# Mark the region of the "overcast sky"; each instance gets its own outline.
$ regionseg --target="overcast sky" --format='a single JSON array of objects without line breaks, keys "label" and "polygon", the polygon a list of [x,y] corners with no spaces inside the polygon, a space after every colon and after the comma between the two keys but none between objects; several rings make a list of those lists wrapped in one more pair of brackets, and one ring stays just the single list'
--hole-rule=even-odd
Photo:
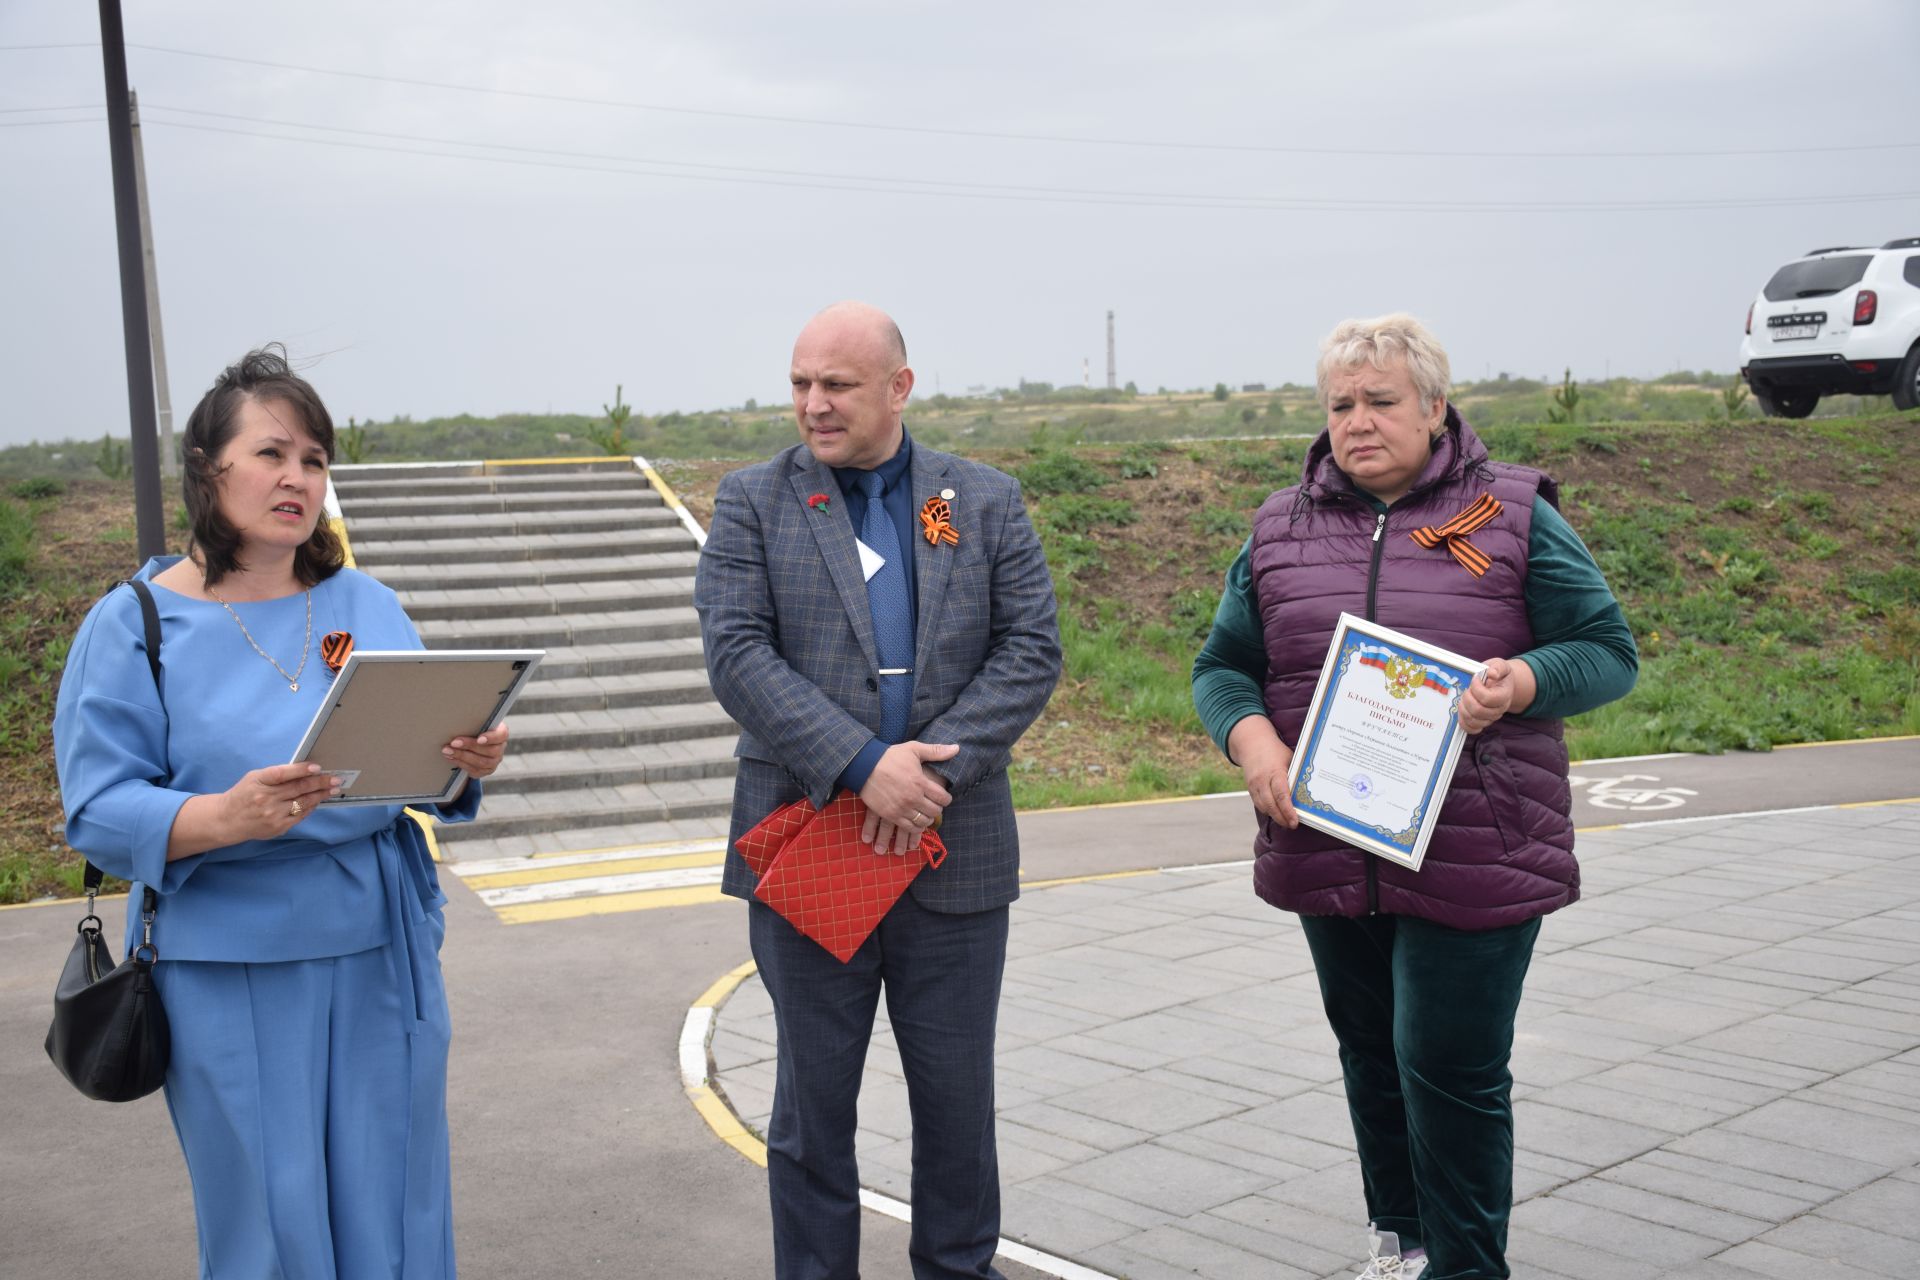
[{"label": "overcast sky", "polygon": [[[1904,0],[1600,4],[1247,2],[724,4],[331,1],[323,6],[175,0],[127,6],[130,80],[140,96],[168,357],[178,420],[222,365],[262,341],[284,340],[339,418],[598,410],[619,382],[642,413],[783,400],[793,334],[825,302],[858,296],[897,316],[925,393],[1028,380],[1104,382],[1104,313],[1117,311],[1119,378],[1144,388],[1309,379],[1318,339],[1343,317],[1410,309],[1437,331],[1462,379],[1494,372],[1658,375],[1678,367],[1734,368],[1747,303],[1774,267],[1814,246],[1920,235],[1920,149],[1839,149],[1920,140],[1920,5]],[[0,24],[0,443],[124,431],[127,411],[102,74],[93,6],[64,0],[4,0]]]}]

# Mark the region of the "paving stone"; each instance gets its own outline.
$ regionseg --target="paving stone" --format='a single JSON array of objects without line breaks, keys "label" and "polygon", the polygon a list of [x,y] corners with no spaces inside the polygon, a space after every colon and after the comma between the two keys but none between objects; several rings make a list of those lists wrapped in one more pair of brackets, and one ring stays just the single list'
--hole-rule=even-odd
[{"label": "paving stone", "polygon": [[1725,1241],[1557,1194],[1528,1201],[1524,1207],[1527,1230],[1570,1241],[1607,1242],[1607,1249],[1638,1260],[1661,1270],[1671,1270],[1722,1251]]},{"label": "paving stone", "polygon": [[1078,1257],[1090,1249],[1137,1233],[1139,1226],[1057,1197],[1038,1184],[1040,1179],[1006,1179],[1002,1199],[1002,1236],[1059,1255]]},{"label": "paving stone", "polygon": [[1516,1142],[1528,1148],[1594,1167],[1602,1167],[1625,1160],[1666,1143],[1673,1135],[1654,1129],[1570,1110],[1527,1099],[1514,1104]]},{"label": "paving stone", "polygon": [[[1813,1213],[1782,1225],[1759,1237],[1756,1243],[1784,1249],[1824,1262],[1837,1262],[1862,1275],[1897,1276],[1914,1268],[1913,1240],[1883,1229],[1864,1227]],[[1912,1217],[1910,1204],[1906,1217]]]},{"label": "paving stone", "polygon": [[[1666,1146],[1664,1150],[1693,1156],[1728,1167],[1728,1177],[1735,1177],[1745,1167],[1840,1191],[1856,1189],[1886,1172],[1886,1166],[1802,1144],[1797,1140],[1819,1125],[1824,1116],[1808,1114],[1802,1107],[1786,1114],[1784,1123],[1761,1121],[1759,1133],[1745,1132],[1732,1127],[1758,1113],[1677,1139]],[[1812,1109],[1837,1118],[1842,1114],[1828,1108]],[[1767,1106],[1781,1106],[1785,1100]]]},{"label": "paving stone", "polygon": [[1591,1080],[1545,1088],[1529,1096],[1531,1100],[1600,1117],[1623,1121],[1672,1135],[1688,1133],[1725,1119],[1728,1113],[1722,1109],[1706,1107],[1670,1096],[1612,1089]]},{"label": "paving stone", "polygon": [[1817,1208],[1815,1216],[1846,1223],[1874,1232],[1897,1236],[1907,1241],[1910,1253],[1920,1242],[1920,1215],[1915,1214],[1915,1206],[1920,1203],[1920,1188],[1911,1177],[1916,1171],[1910,1168],[1901,1176],[1890,1176],[1829,1201]]},{"label": "paving stone", "polygon": [[1678,1207],[1692,1205],[1773,1224],[1801,1213],[1834,1196],[1832,1189],[1772,1175],[1763,1171],[1732,1168],[1715,1161],[1660,1150],[1602,1171],[1597,1177],[1608,1182],[1650,1193]]},{"label": "paving stone", "polygon": [[1050,1102],[1040,1101],[1011,1106],[1001,1103],[998,1114],[1001,1121],[1013,1121],[1021,1125],[1105,1152],[1118,1150],[1143,1143],[1154,1135],[1145,1130],[1108,1118],[1063,1108]]},{"label": "paving stone", "polygon": [[1534,1277],[1548,1271],[1577,1280],[1651,1280],[1657,1269],[1645,1260],[1628,1257],[1596,1247],[1590,1242],[1578,1242],[1540,1233],[1522,1224],[1537,1201],[1517,1207],[1509,1228],[1507,1259],[1516,1276]]},{"label": "paving stone", "polygon": [[1051,1099],[1058,1107],[1104,1118],[1112,1117],[1129,1126],[1158,1134],[1184,1129],[1249,1110],[1245,1102],[1187,1088],[1181,1082],[1150,1072],[1133,1073],[1107,1082],[1059,1094]]},{"label": "paving stone", "polygon": [[1107,1248],[1091,1251],[1094,1259],[1131,1253],[1155,1259],[1185,1270],[1180,1273],[1203,1276],[1214,1280],[1312,1280],[1314,1273],[1287,1264],[1284,1260],[1187,1229],[1184,1225],[1164,1225],[1131,1236]]},{"label": "paving stone", "polygon": [[1729,1131],[1784,1143],[1809,1151],[1866,1163],[1882,1171],[1920,1162],[1920,1126],[1895,1123],[1789,1097],[1778,1100],[1725,1123]]},{"label": "paving stone", "polygon": [[1052,1176],[1182,1217],[1197,1213],[1272,1185],[1272,1179],[1225,1164],[1150,1144],[1106,1154]]}]

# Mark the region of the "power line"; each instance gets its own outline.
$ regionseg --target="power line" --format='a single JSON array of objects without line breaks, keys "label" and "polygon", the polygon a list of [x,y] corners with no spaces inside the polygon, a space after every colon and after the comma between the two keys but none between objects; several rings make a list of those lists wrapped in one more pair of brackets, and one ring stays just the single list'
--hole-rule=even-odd
[{"label": "power line", "polygon": [[[1595,202],[1561,201],[1360,201],[1306,197],[1204,195],[1158,192],[1105,192],[1095,189],[1025,187],[855,175],[795,175],[793,171],[752,169],[733,166],[700,166],[730,173],[675,171],[697,167],[683,162],[563,152],[343,129],[331,126],[305,126],[429,144],[505,150],[522,154],[486,155],[246,130],[155,118],[146,122],[152,126],[349,149],[546,168],[735,184],[790,187],[841,192],[935,196],[1037,203],[1062,203],[1136,207],[1312,212],[1530,213],[1621,212],[1813,206],[1917,200],[1920,192],[1854,193],[1830,196],[1745,197]],[[577,164],[578,159],[605,159],[612,164]]]},{"label": "power line", "polygon": [[25,127],[36,127],[79,124],[99,123],[105,119],[104,115],[91,116],[71,119],[51,120],[0,121],[0,128]]},{"label": "power line", "polygon": [[[1865,152],[1920,148],[1920,141],[1834,144],[1797,147],[1655,149],[1457,150],[1422,148],[1397,149],[1258,145],[1192,140],[1163,140],[950,128],[721,110],[628,100],[513,89],[307,65],[131,42],[128,47],[160,54],[454,92],[779,125],[826,127],[921,135],[1052,144],[1261,154],[1391,158],[1508,159],[1644,159],[1744,157]],[[0,51],[98,47],[87,43],[0,46]]]}]

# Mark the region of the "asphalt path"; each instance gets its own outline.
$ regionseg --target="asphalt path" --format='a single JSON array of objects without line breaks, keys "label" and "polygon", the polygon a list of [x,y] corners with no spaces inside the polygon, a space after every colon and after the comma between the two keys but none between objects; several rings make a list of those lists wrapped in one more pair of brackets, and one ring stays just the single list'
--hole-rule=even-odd
[{"label": "asphalt path", "polygon": [[[690,1104],[680,1080],[676,1044],[689,1004],[748,956],[743,910],[735,902],[507,926],[449,875],[449,928],[444,960],[457,1032],[449,1081],[458,1248],[464,1277],[762,1277],[772,1274],[764,1172],[717,1139]],[[80,913],[71,903],[0,910],[0,1279],[60,1280],[105,1274],[193,1275],[194,1232],[188,1179],[160,1097],[120,1106],[85,1102],[57,1078],[41,1051],[51,991]],[[1920,738],[1713,757],[1665,757],[1577,764],[1577,822],[1584,827],[1920,797]],[[1022,816],[1027,882],[1247,858],[1254,824],[1244,795]],[[873,1276],[905,1275],[906,1226],[867,1213],[862,1271]],[[1006,1264],[1010,1280],[1038,1274]]]},{"label": "asphalt path", "polygon": [[[1716,756],[1680,754],[1578,762],[1572,768],[1575,827],[1588,829],[1649,821],[1711,817],[1803,807],[1920,798],[1920,737],[1780,748],[1768,753],[1734,753]],[[1250,858],[1255,831],[1255,812],[1244,792],[1189,799],[1026,813],[1019,817],[1025,883]]]}]

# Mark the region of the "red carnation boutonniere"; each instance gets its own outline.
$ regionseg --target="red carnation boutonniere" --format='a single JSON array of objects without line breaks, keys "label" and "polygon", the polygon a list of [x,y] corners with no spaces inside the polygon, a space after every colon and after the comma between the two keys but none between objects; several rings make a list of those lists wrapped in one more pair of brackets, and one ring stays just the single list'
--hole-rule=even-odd
[{"label": "red carnation boutonniere", "polygon": [[806,500],[809,507],[816,511],[825,512],[829,510],[831,502],[830,497],[824,493],[815,493]]}]

